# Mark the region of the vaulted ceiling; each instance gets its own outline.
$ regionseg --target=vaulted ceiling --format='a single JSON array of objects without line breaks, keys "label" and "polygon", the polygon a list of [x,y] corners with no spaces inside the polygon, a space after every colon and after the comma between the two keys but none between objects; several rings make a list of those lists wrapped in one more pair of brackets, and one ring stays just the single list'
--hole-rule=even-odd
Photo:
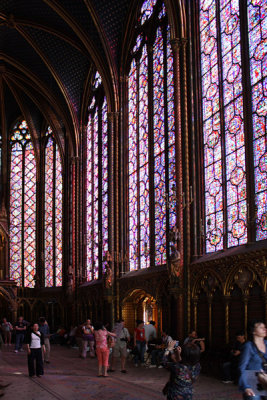
[{"label": "vaulted ceiling", "polygon": [[74,136],[78,133],[82,112],[83,96],[86,90],[90,73],[95,66],[104,78],[106,88],[112,88],[115,92],[118,80],[120,53],[126,26],[133,6],[133,1],[125,0],[0,0],[0,66],[1,126],[2,132],[6,132],[12,123],[19,115],[23,115],[34,128],[36,132],[40,131],[43,121],[53,121],[55,128],[74,132]]}]

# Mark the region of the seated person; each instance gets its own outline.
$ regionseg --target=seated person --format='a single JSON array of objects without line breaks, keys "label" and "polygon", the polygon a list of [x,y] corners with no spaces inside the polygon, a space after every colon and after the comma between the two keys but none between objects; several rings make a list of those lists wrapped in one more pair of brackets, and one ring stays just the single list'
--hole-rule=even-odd
[{"label": "seated person", "polygon": [[152,344],[150,345],[151,353],[151,363],[150,368],[156,367],[161,368],[162,368],[161,362],[162,363],[163,362],[164,354],[170,342],[171,343],[172,342],[172,338],[171,338],[166,331],[162,331],[162,333],[161,340],[157,343],[153,345]]},{"label": "seated person", "polygon": [[238,367],[240,355],[243,348],[245,341],[246,343],[245,335],[243,331],[241,331],[236,333],[235,338],[236,336],[236,339],[230,351],[229,357],[227,361],[224,362],[222,366],[223,372],[223,383],[231,383],[238,380]]},{"label": "seated person", "polygon": [[204,343],[205,338],[198,338],[198,334],[197,334],[196,330],[191,330],[188,335],[188,336],[184,341],[184,345],[188,343],[198,344],[197,345],[199,346],[200,350],[201,353],[205,351],[205,341]]}]

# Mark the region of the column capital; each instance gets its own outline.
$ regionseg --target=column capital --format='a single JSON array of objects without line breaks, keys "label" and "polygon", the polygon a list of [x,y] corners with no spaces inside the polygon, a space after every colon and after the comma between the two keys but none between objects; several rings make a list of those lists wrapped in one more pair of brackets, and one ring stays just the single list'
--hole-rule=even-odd
[{"label": "column capital", "polygon": [[148,54],[154,53],[153,52],[153,45],[149,43],[147,45],[147,50]]},{"label": "column capital", "polygon": [[73,165],[79,163],[80,159],[80,157],[78,156],[75,156],[71,157],[71,164]]},{"label": "column capital", "polygon": [[188,39],[186,38],[182,38],[181,41],[182,46],[185,48],[188,42]]},{"label": "column capital", "polygon": [[182,43],[181,44],[181,39],[179,38],[174,38],[170,40],[171,46],[174,53],[179,51],[181,47]]},{"label": "column capital", "polygon": [[113,122],[115,120],[119,118],[120,113],[118,112],[108,112],[108,114],[107,114],[109,122]]},{"label": "column capital", "polygon": [[127,83],[129,79],[130,78],[126,75],[121,75],[120,78],[120,83]]}]

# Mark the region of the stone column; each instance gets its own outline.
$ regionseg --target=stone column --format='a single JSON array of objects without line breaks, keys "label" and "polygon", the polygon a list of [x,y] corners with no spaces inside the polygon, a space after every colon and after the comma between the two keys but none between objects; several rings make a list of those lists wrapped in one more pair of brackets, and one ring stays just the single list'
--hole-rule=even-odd
[{"label": "stone column", "polygon": [[227,345],[229,342],[229,308],[230,296],[224,296],[225,310],[225,341]]},{"label": "stone column", "polygon": [[[181,69],[180,51],[181,47],[181,40],[177,38],[171,40],[171,44],[173,55],[173,67],[174,89],[174,105],[175,127],[175,161],[176,183],[176,223],[179,233],[179,239],[177,242],[177,249],[180,254],[180,265],[181,271],[180,282],[183,282],[184,278],[184,267],[183,226],[183,185],[182,162],[182,136],[181,113],[181,77],[180,73]],[[177,301],[177,331],[178,337],[184,337],[184,294],[180,294],[176,297]]]},{"label": "stone column", "polygon": [[119,273],[119,211],[119,139],[118,135],[119,119],[119,113],[115,112],[109,112],[108,117],[110,138],[109,147],[109,171],[111,179],[109,181],[109,250],[112,256],[111,263],[111,269],[112,269],[114,278],[111,290],[112,295],[108,297],[108,301],[112,303],[111,315],[113,324],[113,319],[119,318],[119,285],[118,281]]}]

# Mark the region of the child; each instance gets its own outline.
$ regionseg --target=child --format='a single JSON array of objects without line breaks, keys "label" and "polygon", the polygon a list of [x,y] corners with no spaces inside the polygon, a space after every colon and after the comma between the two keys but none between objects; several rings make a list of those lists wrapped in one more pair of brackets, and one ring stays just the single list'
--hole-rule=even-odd
[{"label": "child", "polygon": [[182,347],[177,347],[175,352],[176,358],[176,363],[172,365],[171,370],[169,382],[164,386],[163,393],[167,396],[167,400],[192,400],[193,384],[200,372],[201,367],[199,362],[200,356],[200,348],[196,344],[190,343]]}]

